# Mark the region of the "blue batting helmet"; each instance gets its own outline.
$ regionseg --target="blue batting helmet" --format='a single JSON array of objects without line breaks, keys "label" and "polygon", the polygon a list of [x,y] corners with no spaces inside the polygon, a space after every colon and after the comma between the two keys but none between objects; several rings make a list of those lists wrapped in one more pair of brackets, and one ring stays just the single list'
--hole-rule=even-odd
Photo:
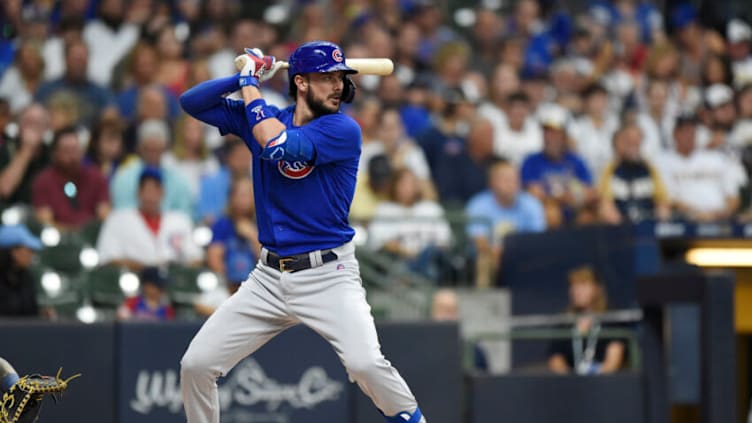
[{"label": "blue batting helmet", "polygon": [[341,48],[336,44],[326,41],[312,41],[304,44],[298,47],[289,58],[288,76],[291,81],[296,74],[310,73],[343,71],[348,74],[358,73],[355,69],[348,67],[345,62],[345,55]]}]

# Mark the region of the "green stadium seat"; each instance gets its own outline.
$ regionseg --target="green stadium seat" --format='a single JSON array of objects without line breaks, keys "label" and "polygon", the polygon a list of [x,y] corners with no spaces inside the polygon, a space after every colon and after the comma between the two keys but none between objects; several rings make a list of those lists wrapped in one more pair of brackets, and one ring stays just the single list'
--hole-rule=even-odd
[{"label": "green stadium seat", "polygon": [[207,270],[206,269],[190,267],[175,263],[168,267],[168,293],[170,298],[175,305],[193,306],[195,298],[202,293],[197,283],[199,274]]},{"label": "green stadium seat", "polygon": [[119,280],[123,270],[116,266],[105,265],[96,267],[86,273],[86,292],[93,305],[98,306],[102,306],[117,307],[125,300],[125,295],[122,291],[119,284]]}]

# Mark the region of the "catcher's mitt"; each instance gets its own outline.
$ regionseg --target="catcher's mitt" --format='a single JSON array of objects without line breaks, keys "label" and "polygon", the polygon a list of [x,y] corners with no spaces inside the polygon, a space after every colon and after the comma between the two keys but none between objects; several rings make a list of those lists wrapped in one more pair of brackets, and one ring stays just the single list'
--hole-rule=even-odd
[{"label": "catcher's mitt", "polygon": [[39,374],[28,375],[21,378],[4,394],[0,406],[0,423],[32,423],[37,421],[42,402],[45,394],[50,394],[57,402],[57,395],[61,395],[68,387],[68,383],[75,378],[80,376],[80,374],[74,375],[66,379],[61,379],[62,367],[55,377],[38,375]]}]

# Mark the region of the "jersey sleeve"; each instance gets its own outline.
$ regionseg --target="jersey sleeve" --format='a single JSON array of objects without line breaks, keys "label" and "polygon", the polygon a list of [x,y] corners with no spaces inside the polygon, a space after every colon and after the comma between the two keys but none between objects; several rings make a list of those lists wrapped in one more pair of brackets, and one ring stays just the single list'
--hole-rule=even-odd
[{"label": "jersey sleeve", "polygon": [[575,156],[575,173],[578,179],[585,184],[590,186],[593,184],[593,180],[592,175],[590,171],[584,162],[581,158]]},{"label": "jersey sleeve", "polygon": [[298,131],[313,144],[315,155],[313,164],[318,165],[356,159],[360,157],[362,135],[359,127],[353,119],[345,114],[338,113],[323,116],[301,127],[287,130]]},{"label": "jersey sleeve", "polygon": [[223,218],[219,218],[212,226],[212,236],[211,244],[220,243],[225,243],[232,237],[233,233],[232,223],[229,219]]}]

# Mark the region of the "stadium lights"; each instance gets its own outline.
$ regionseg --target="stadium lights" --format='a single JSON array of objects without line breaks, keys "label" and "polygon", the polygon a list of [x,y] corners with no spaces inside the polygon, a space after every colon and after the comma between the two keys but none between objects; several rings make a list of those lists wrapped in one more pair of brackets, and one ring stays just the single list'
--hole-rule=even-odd
[{"label": "stadium lights", "polygon": [[41,233],[41,240],[44,245],[48,247],[53,247],[58,245],[61,239],[61,235],[59,231],[54,227],[48,226],[43,229]]},{"label": "stadium lights", "polygon": [[76,312],[76,317],[82,322],[88,324],[94,323],[97,318],[97,312],[91,305],[87,304],[79,308]]},{"label": "stadium lights", "polygon": [[136,294],[139,288],[140,282],[138,276],[131,272],[126,272],[121,275],[119,279],[119,285],[123,293],[127,296],[132,296]]},{"label": "stadium lights", "polygon": [[60,277],[58,273],[52,272],[45,272],[41,278],[41,284],[48,296],[53,298],[58,296],[60,294],[62,286],[62,282]]},{"label": "stadium lights", "polygon": [[21,223],[25,216],[25,212],[23,208],[16,205],[17,206],[12,206],[3,211],[1,219],[3,225],[16,225]]},{"label": "stadium lights", "polygon": [[685,258],[688,263],[703,267],[752,267],[752,248],[691,248],[686,253]]},{"label": "stadium lights", "polygon": [[205,292],[207,291],[211,291],[217,288],[219,281],[217,275],[212,272],[205,271],[199,274],[197,278],[197,284],[200,289]]},{"label": "stadium lights", "polygon": [[209,227],[205,226],[198,226],[193,230],[192,236],[194,243],[201,247],[205,247],[209,245],[212,239],[213,235],[212,231]]},{"label": "stadium lights", "polygon": [[83,267],[89,269],[96,267],[99,263],[99,257],[97,251],[91,247],[87,247],[82,249],[79,255],[79,259]]}]

